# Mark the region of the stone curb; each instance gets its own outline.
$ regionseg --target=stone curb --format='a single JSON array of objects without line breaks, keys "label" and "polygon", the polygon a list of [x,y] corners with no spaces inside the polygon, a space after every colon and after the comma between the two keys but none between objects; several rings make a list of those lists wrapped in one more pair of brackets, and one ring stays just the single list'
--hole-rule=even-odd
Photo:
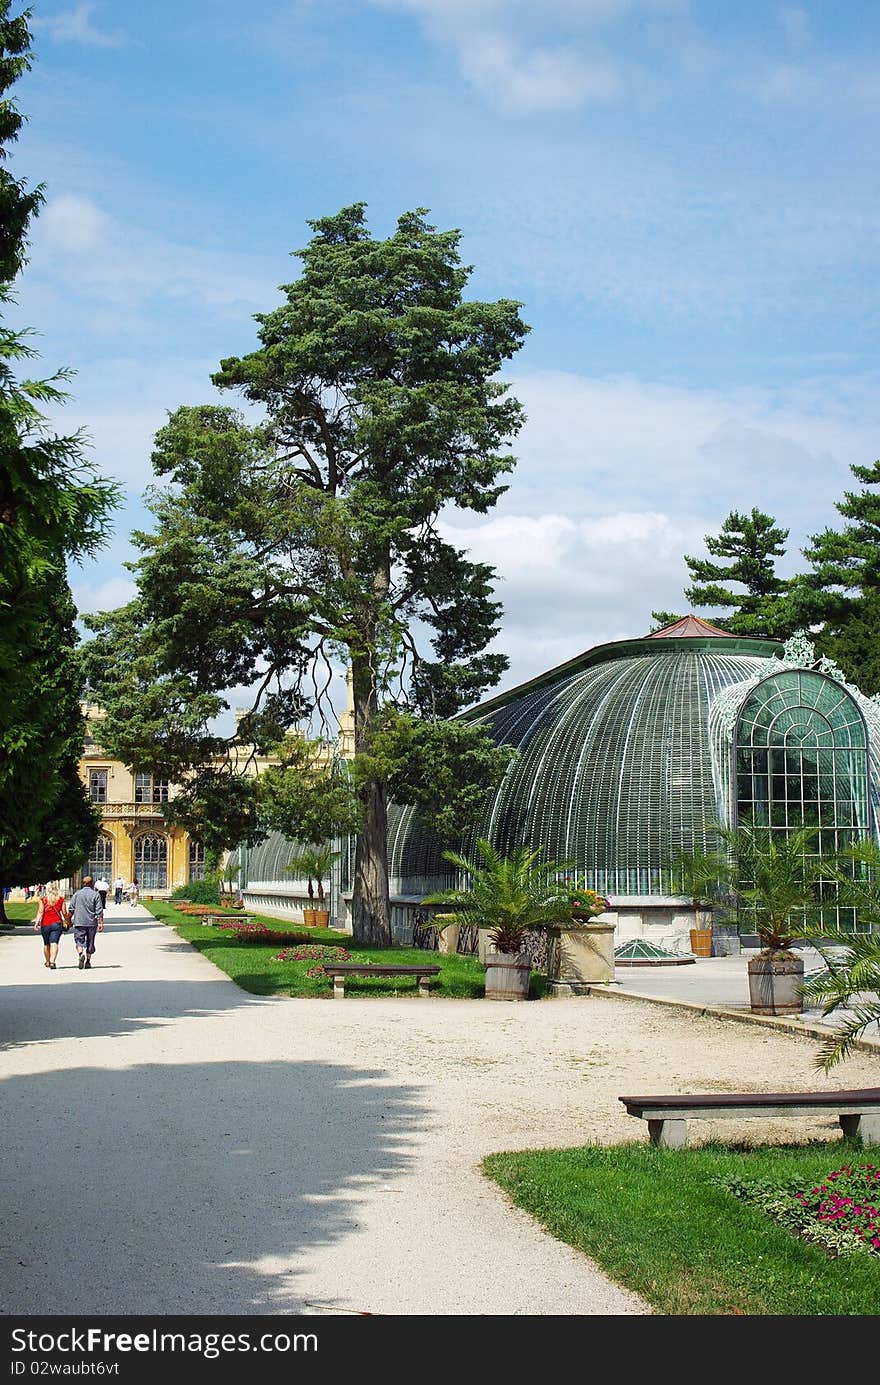
[{"label": "stone curb", "polygon": [[[592,985],[585,988],[585,993],[591,995],[605,995],[619,999],[649,1003],[701,1016],[723,1019],[767,1028],[808,1038],[827,1039],[834,1031],[814,1024],[803,1023],[782,1017],[763,1016],[723,1006],[703,1004],[665,997],[654,996],[602,985]],[[880,1041],[868,1038],[854,1041],[852,1046],[854,1050],[880,1056]]]}]

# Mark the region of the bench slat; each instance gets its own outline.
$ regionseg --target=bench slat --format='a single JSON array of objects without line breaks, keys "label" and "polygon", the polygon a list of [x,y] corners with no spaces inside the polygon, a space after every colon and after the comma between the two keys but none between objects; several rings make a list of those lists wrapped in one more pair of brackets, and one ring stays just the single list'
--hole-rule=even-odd
[{"label": "bench slat", "polygon": [[323,970],[328,976],[339,975],[438,975],[442,969],[439,965],[411,966],[341,964],[331,964],[323,965]]},{"label": "bench slat", "polygon": [[756,1093],[727,1093],[684,1095],[679,1094],[640,1096],[622,1096],[618,1099],[628,1108],[633,1107],[645,1111],[659,1110],[684,1111],[739,1109],[746,1107],[762,1108],[773,1107],[785,1108],[798,1107],[816,1109],[858,1105],[868,1107],[880,1107],[880,1088],[868,1089],[854,1089],[819,1092]]}]

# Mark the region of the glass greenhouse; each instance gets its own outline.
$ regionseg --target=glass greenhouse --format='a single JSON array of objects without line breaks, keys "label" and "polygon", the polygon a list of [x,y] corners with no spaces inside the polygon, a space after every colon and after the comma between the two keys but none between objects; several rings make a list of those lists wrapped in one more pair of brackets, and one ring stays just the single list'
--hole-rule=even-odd
[{"label": "glass greenhouse", "polygon": [[[476,837],[488,837],[502,852],[522,843],[543,847],[547,858],[573,862],[572,877],[608,897],[621,918],[686,926],[669,864],[677,852],[710,847],[713,822],[735,824],[747,815],[785,832],[805,825],[817,828],[817,850],[839,849],[858,836],[875,835],[880,794],[880,710],[797,636],[785,646],[766,639],[734,637],[691,615],[647,637],[601,645],[462,714],[488,728],[497,741],[513,745],[518,754],[465,841],[455,845],[468,855]],[[439,842],[418,822],[411,808],[389,809],[389,861],[392,895],[401,905],[456,881]],[[285,850],[273,839],[250,854],[249,874],[268,881]],[[344,850],[338,890],[349,889],[352,849]]]}]

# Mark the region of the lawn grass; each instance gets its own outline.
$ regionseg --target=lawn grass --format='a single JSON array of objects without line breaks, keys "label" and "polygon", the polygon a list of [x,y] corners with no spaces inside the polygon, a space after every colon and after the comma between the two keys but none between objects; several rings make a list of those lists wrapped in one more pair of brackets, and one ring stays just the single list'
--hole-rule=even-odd
[{"label": "lawn grass", "polygon": [[854,1141],[745,1149],[719,1143],[686,1150],[664,1150],[645,1143],[490,1155],[482,1163],[483,1170],[506,1190],[516,1204],[533,1214],[553,1235],[591,1256],[615,1281],[640,1294],[658,1313],[676,1315],[865,1315],[880,1312],[880,1258],[864,1254],[832,1260],[723,1188],[727,1177],[801,1179],[810,1186],[853,1158],[876,1162],[873,1149],[863,1154]]},{"label": "lawn grass", "polygon": [[[173,926],[176,932],[212,961],[243,989],[258,995],[282,994],[300,997],[331,998],[333,985],[328,977],[308,977],[306,971],[319,964],[314,961],[277,962],[274,957],[283,944],[244,942],[217,927],[203,927],[198,919],[187,918],[164,901],[142,901],[156,918]],[[346,947],[355,962],[383,962],[403,965],[425,963],[427,954],[422,950],[396,947],[391,950],[364,946],[354,942],[349,935],[327,929],[306,929],[297,924],[264,916],[252,915],[280,934],[293,930],[307,932],[311,942]],[[441,966],[441,974],[431,981],[431,994],[457,998],[480,997],[484,991],[484,968],[475,958],[435,953],[428,960]],[[415,977],[346,977],[346,996],[397,996],[416,998],[418,993]]]},{"label": "lawn grass", "polygon": [[5,905],[5,912],[10,926],[32,923],[36,915],[38,901],[35,899],[30,901],[21,901],[17,902],[7,901]]}]

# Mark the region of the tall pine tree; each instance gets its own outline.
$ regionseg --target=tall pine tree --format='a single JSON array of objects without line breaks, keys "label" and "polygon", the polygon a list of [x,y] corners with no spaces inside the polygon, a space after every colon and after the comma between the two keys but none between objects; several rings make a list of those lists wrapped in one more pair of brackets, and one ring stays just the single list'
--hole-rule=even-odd
[{"label": "tall pine tree", "polygon": [[[787,599],[789,581],[778,577],[775,560],[784,556],[789,530],[781,528],[772,517],[753,507],[748,514],[733,511],[725,518],[718,536],[706,535],[705,540],[710,560],[684,555],[692,583],[685,590],[685,597],[693,608],[724,608],[733,614],[713,614],[707,618],[720,628],[743,636],[764,636],[778,639],[787,637],[797,625]],[[652,612],[655,623],[661,625],[677,618],[668,612]],[[711,558],[727,560],[714,563]]]},{"label": "tall pine tree", "polygon": [[[314,238],[299,253],[303,270],[274,311],[258,316],[260,346],[244,358],[224,360],[214,382],[262,408],[264,421],[256,426],[229,407],[179,408],[157,436],[153,468],[172,484],[154,495],[155,533],[139,535],[138,598],[95,626],[127,656],[100,670],[96,694],[108,713],[101,736],[129,764],[147,763],[185,774],[224,748],[211,738],[210,717],[223,708],[222,690],[253,684],[255,709],[239,723],[239,735],[269,744],[321,697],[333,658],[351,667],[354,710],[354,773],[360,808],[352,905],[353,927],[359,940],[391,942],[386,813],[390,780],[398,796],[407,789],[402,757],[433,764],[470,754],[492,777],[498,770],[485,732],[444,720],[498,680],[507,660],[485,650],[497,631],[501,605],[493,599],[493,570],[450,545],[440,534],[439,517],[448,506],[485,513],[506,487],[498,480],[515,465],[506,449],[524,421],[520,406],[497,377],[528,331],[514,301],[476,302],[462,296],[471,270],[460,261],[458,231],[437,232],[420,209],[401,216],[391,237],[370,236],[362,203],[311,223]],[[400,701],[424,726],[389,723],[385,709]],[[431,656],[415,641],[418,630],[430,632]],[[425,787],[410,783],[415,802]],[[462,787],[454,771],[444,782]]]},{"label": "tall pine tree", "polygon": [[812,569],[797,579],[792,594],[801,625],[823,626],[815,636],[816,649],[836,661],[849,679],[868,695],[880,691],[880,501],[880,460],[870,466],[854,465],[850,468],[862,488],[847,492],[835,508],[847,522],[841,531],[826,529],[811,537],[803,552]]}]

